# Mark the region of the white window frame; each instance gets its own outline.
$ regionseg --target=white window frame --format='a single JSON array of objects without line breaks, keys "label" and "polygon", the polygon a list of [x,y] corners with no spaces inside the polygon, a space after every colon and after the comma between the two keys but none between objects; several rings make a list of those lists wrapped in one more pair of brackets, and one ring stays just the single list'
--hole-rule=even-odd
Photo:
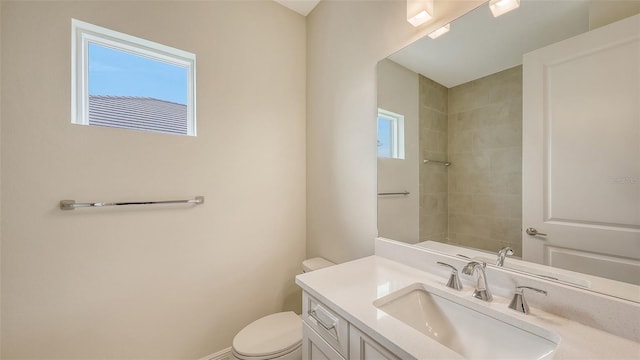
[{"label": "white window frame", "polygon": [[98,26],[72,18],[71,75],[71,122],[75,124],[89,125],[88,51],[89,43],[92,43],[141,56],[155,60],[186,68],[187,72],[187,135],[196,137],[196,56],[192,53],[140,38]]},{"label": "white window frame", "polygon": [[404,116],[384,109],[378,108],[378,117],[375,119],[383,118],[391,122],[391,159],[404,159],[405,157],[404,125]]}]

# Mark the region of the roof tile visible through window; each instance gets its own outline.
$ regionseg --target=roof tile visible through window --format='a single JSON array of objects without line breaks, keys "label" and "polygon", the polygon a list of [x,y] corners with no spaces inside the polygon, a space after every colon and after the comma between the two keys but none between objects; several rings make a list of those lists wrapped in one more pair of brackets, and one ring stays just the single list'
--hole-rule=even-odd
[{"label": "roof tile visible through window", "polygon": [[187,134],[187,105],[147,97],[113,96],[89,95],[89,124],[94,125],[131,129],[148,130],[167,133],[178,134]]}]

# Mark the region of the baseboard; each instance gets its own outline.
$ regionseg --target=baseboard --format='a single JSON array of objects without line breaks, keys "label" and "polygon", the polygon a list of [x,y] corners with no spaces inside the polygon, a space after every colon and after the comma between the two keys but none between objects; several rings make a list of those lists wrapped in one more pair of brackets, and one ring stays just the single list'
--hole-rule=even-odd
[{"label": "baseboard", "polygon": [[229,360],[229,359],[231,355],[231,348],[227,348],[221,350],[217,352],[204,357],[198,360]]}]

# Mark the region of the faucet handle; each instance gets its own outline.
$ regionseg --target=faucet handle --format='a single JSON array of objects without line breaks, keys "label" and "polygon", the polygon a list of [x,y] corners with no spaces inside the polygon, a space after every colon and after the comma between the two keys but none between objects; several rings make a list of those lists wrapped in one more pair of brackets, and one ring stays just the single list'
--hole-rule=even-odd
[{"label": "faucet handle", "polygon": [[531,290],[544,294],[547,297],[547,291],[536,288],[527,286],[517,286],[513,297],[509,305],[509,308],[518,312],[526,314],[529,314],[529,307],[526,300],[524,296],[524,289]]},{"label": "faucet handle", "polygon": [[513,255],[514,253],[513,249],[510,247],[504,247],[499,250],[499,253],[506,253],[506,255]]},{"label": "faucet handle", "polygon": [[473,260],[472,260],[463,267],[462,272],[463,274],[468,275],[472,275],[475,270],[476,266],[481,266],[483,269],[487,267],[485,262],[480,262]]},{"label": "faucet handle", "polygon": [[446,285],[448,287],[457,290],[461,290],[463,287],[461,281],[460,281],[457,268],[449,264],[442,262],[438,261],[437,264],[440,265],[448,267],[452,270],[448,281]]},{"label": "faucet handle", "polygon": [[504,263],[506,257],[514,255],[514,252],[512,248],[508,247],[504,247],[498,251],[497,262],[496,260],[496,265],[502,267]]}]

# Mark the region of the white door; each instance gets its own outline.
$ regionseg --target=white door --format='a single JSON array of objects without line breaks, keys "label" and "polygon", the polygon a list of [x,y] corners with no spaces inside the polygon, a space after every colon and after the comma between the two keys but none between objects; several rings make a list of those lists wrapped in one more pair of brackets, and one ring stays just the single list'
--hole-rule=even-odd
[{"label": "white door", "polygon": [[[525,260],[632,283],[640,284],[640,14],[535,51],[525,55],[523,66],[523,255]],[[532,228],[545,235],[528,235],[526,228]]]}]

